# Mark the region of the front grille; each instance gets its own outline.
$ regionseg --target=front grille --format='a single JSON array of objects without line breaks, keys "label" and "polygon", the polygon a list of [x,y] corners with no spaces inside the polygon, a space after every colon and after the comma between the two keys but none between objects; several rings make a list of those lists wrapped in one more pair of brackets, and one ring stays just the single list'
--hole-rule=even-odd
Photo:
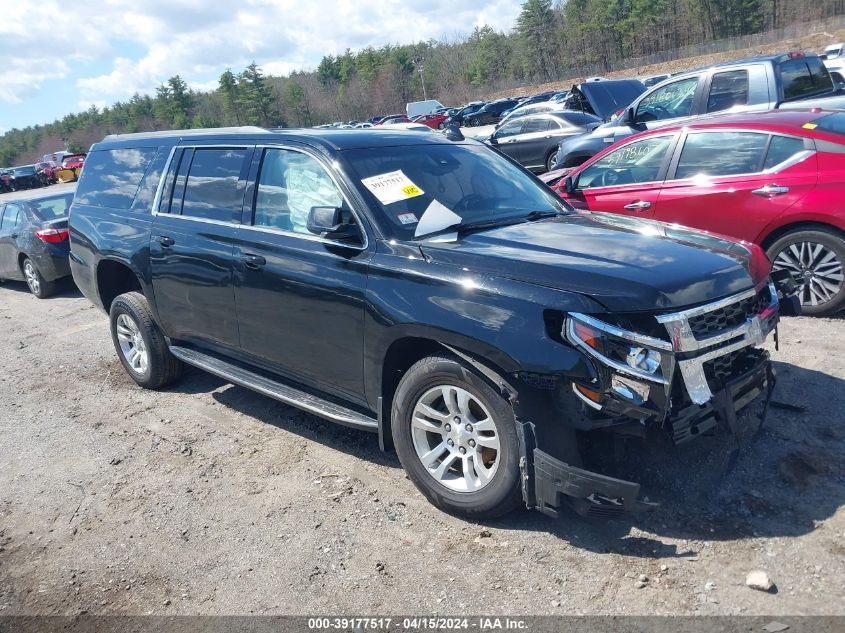
[{"label": "front grille", "polygon": [[706,337],[744,324],[748,318],[761,312],[771,303],[771,296],[769,287],[765,286],[757,295],[719,309],[689,319],[689,325],[694,336],[699,340]]},{"label": "front grille", "polygon": [[720,388],[724,383],[741,375],[748,371],[763,358],[766,352],[760,348],[746,347],[704,363],[704,372],[709,386],[714,390]]}]

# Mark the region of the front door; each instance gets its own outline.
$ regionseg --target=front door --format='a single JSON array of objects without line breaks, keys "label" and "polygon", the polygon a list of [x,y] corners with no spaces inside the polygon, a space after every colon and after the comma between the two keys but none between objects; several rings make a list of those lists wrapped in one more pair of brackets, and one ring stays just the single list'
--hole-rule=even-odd
[{"label": "front door", "polygon": [[576,190],[567,195],[569,202],[577,208],[649,218],[654,214],[663,181],[677,134],[670,133],[629,142],[580,168],[573,176]]},{"label": "front door", "polygon": [[177,149],[174,161],[176,167],[166,183],[164,196],[153,224],[150,245],[150,259],[156,308],[165,334],[175,339],[235,349],[239,343],[233,284],[233,262],[234,240],[241,217],[246,179],[253,151],[252,147],[188,147]]},{"label": "front door", "polygon": [[363,355],[364,299],[370,253],[363,227],[359,241],[339,243],[310,233],[305,226],[311,207],[341,208],[347,218],[360,224],[327,165],[310,153],[295,148],[264,148],[262,155],[256,155],[253,172],[257,174],[253,202],[235,241],[235,295],[242,350],[254,359],[299,382],[363,403]]}]

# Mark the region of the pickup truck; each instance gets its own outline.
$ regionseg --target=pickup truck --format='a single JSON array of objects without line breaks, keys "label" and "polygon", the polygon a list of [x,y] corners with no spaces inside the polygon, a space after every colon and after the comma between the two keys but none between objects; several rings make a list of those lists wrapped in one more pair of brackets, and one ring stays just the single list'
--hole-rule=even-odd
[{"label": "pickup truck", "polygon": [[677,74],[644,92],[626,107],[617,110],[617,118],[587,134],[561,141],[554,170],[578,166],[607,147],[633,134],[654,128],[691,121],[701,116],[718,112],[763,111],[778,108],[802,108],[845,109],[845,98],[836,87],[827,68],[818,56],[799,52],[736,61]]},{"label": "pickup truck", "polygon": [[466,139],[455,129],[446,135],[386,130],[278,130],[237,128],[111,136],[91,147],[70,213],[71,272],[85,297],[107,312],[116,354],[129,376],[142,387],[156,390],[177,380],[185,363],[340,424],[376,433],[383,450],[395,449],[411,481],[437,508],[478,519],[497,516],[522,505],[556,516],[565,504],[588,516],[609,517],[654,507],[639,498],[639,484],[599,473],[582,440],[604,436],[681,443],[718,430],[754,428],[756,416],[736,413],[753,402],[763,410],[775,381],[768,354],[759,346],[793,304],[759,247],[662,224],[606,214],[576,212],[524,168],[482,143]]}]

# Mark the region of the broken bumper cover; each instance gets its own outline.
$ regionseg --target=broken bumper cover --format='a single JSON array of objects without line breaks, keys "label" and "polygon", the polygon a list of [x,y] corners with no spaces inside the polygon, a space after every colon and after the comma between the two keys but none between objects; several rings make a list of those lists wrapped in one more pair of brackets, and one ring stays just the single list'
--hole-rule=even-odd
[{"label": "broken bumper cover", "polygon": [[[656,509],[659,504],[639,499],[640,484],[619,479],[593,472],[565,463],[535,446],[533,425],[524,422],[521,426],[520,440],[522,450],[523,494],[527,507],[537,509],[550,516],[558,517],[562,508],[567,506],[582,516],[610,519],[633,513]],[[707,406],[693,405],[681,411],[681,416],[672,421],[673,438],[676,444],[707,431],[720,428],[735,435],[739,445],[742,429],[736,414],[763,394],[764,398],[758,428],[762,428],[775,382],[772,366],[766,354],[752,369],[736,379],[724,384]]]}]

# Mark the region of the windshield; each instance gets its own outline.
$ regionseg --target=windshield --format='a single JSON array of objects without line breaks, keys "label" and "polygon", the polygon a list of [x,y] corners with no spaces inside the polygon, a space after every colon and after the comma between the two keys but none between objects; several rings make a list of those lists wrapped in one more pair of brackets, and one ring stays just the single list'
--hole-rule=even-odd
[{"label": "windshield", "polygon": [[520,221],[533,212],[532,218],[545,213],[554,214],[567,210],[563,201],[552,192],[492,149],[480,145],[450,144],[419,145],[349,150],[342,152],[352,177],[361,190],[373,211],[378,213],[394,236],[403,239],[411,239],[444,230],[449,224],[421,232],[417,228],[434,226],[428,221],[421,223],[424,214],[429,210],[443,218],[450,218],[449,223],[466,227],[479,223]]},{"label": "windshield", "polygon": [[36,215],[43,220],[52,220],[67,217],[69,208],[73,200],[74,193],[63,194],[63,195],[35,200],[31,201],[31,205],[35,208]]},{"label": "windshield", "polygon": [[28,175],[35,174],[36,170],[34,165],[18,167],[13,170],[15,175]]}]

